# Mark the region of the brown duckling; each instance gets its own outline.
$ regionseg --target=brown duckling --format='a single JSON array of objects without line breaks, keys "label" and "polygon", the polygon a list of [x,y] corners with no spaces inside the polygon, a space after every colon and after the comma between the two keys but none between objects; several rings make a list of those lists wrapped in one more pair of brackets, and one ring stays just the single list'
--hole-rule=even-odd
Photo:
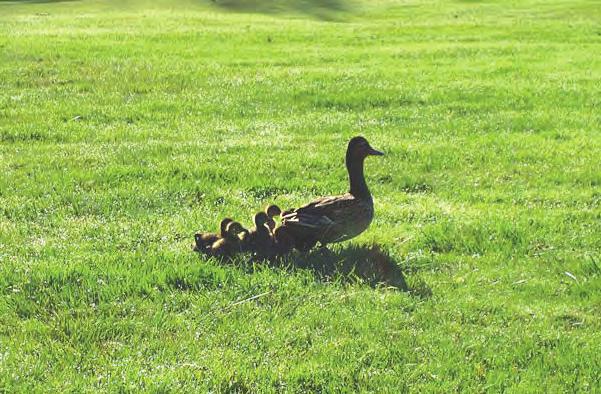
[{"label": "brown duckling", "polygon": [[278,256],[282,256],[290,253],[295,246],[295,241],[288,227],[281,226],[276,228],[273,234],[273,238],[275,253]]},{"label": "brown duckling", "polygon": [[267,224],[270,218],[265,212],[258,212],[254,217],[255,227],[249,231],[248,235],[245,237],[247,250],[248,250],[257,256],[265,258],[272,256],[274,252],[273,242],[269,228]]},{"label": "brown duckling", "polygon": [[248,232],[238,222],[232,221],[226,227],[225,236],[212,244],[210,250],[209,254],[214,256],[225,257],[230,257],[242,251],[242,242],[238,234]]},{"label": "brown duckling", "polygon": [[267,215],[269,219],[266,223],[269,229],[273,236],[273,232],[276,226],[276,223],[274,219],[275,217],[279,217],[282,211],[281,210],[277,205],[271,204],[273,205],[270,205],[265,208],[265,212]]},{"label": "brown duckling", "polygon": [[195,242],[194,251],[203,252],[208,252],[211,247],[213,243],[226,236],[226,228],[229,223],[234,221],[230,218],[224,218],[220,223],[220,234],[212,233],[199,233],[195,234]]},{"label": "brown duckling", "polygon": [[379,156],[384,154],[372,148],[364,137],[359,136],[351,139],[348,145],[346,153],[346,165],[349,177],[350,189],[347,193],[337,196],[320,198],[310,203],[281,215],[282,219],[282,226],[290,228],[290,234],[295,241],[296,247],[301,250],[308,250],[318,242],[323,245],[348,240],[360,234],[368,228],[373,218],[374,209],[372,196],[367,186],[364,175],[364,160],[371,155]]}]

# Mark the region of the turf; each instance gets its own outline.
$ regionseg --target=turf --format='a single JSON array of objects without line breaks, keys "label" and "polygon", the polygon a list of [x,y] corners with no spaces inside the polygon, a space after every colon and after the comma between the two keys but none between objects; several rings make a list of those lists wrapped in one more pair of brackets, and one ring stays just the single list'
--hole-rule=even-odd
[{"label": "turf", "polygon": [[[250,7],[188,2],[0,2],[0,392],[133,391],[448,392],[452,391],[601,392],[601,8],[597,1],[375,1],[325,8],[279,6],[268,13],[237,12]],[[288,208],[348,188],[343,160],[347,139],[360,133],[387,156],[367,159],[366,174],[375,199],[376,217],[367,233],[332,250],[338,254],[376,241],[395,259],[412,291],[373,286],[352,275],[323,276],[310,269],[238,264],[225,265],[190,252],[193,232],[215,228],[221,216],[234,216],[248,225],[252,214],[271,201]]]}]

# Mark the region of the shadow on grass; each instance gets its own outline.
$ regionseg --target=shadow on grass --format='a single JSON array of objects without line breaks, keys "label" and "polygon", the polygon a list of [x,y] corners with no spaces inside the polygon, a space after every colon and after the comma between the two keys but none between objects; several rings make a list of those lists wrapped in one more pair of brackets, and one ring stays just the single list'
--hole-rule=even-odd
[{"label": "shadow on grass", "polygon": [[77,0],[0,0],[0,4],[4,3],[5,4],[15,3],[16,4],[28,4],[47,3],[55,3],[66,2],[70,2],[79,1]]},{"label": "shadow on grass", "polygon": [[403,291],[409,291],[403,273],[392,257],[380,248],[378,244],[368,245],[351,245],[333,250],[324,248],[315,250],[306,255],[298,254],[281,259],[281,263],[312,271],[318,279],[327,281],[338,280],[345,282],[363,282],[373,287],[380,286],[391,286]]},{"label": "shadow on grass", "polygon": [[[413,283],[412,287],[408,286],[403,273],[395,259],[377,244],[370,245],[352,245],[341,247],[316,249],[307,254],[293,253],[287,256],[268,261],[264,260],[258,262],[273,267],[290,270],[297,269],[310,270],[317,280],[327,282],[350,283],[365,283],[374,288],[383,286],[395,288],[399,290],[404,291],[421,298],[428,298],[433,294],[425,282]],[[232,264],[251,272],[257,261],[248,258],[244,259],[239,256],[231,260],[227,259],[222,260],[222,264]]]},{"label": "shadow on grass", "polygon": [[220,8],[236,12],[253,12],[270,14],[287,13],[291,12],[305,14],[321,19],[333,19],[337,13],[351,10],[351,6],[349,0],[251,0],[208,0],[214,5]]}]

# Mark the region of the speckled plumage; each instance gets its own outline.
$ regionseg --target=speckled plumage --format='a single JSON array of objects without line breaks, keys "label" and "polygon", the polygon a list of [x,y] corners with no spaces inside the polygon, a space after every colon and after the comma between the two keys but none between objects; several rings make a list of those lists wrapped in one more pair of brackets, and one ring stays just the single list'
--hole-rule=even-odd
[{"label": "speckled plumage", "polygon": [[299,236],[306,234],[309,238],[313,238],[323,244],[341,242],[352,238],[360,234],[368,228],[373,218],[374,211],[372,198],[358,198],[350,193],[338,196],[324,197],[314,201],[287,214],[282,219],[284,225],[291,228],[292,234]]}]

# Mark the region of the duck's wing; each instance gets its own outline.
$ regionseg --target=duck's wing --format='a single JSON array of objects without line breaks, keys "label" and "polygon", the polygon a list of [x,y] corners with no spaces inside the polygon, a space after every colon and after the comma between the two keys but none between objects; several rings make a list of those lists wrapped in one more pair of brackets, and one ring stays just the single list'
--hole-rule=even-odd
[{"label": "duck's wing", "polygon": [[301,233],[319,240],[344,237],[344,234],[338,234],[348,219],[348,213],[353,211],[352,207],[356,205],[357,201],[355,197],[349,193],[339,196],[325,197],[318,199],[292,211],[282,216],[282,225],[291,227],[296,234]]}]

